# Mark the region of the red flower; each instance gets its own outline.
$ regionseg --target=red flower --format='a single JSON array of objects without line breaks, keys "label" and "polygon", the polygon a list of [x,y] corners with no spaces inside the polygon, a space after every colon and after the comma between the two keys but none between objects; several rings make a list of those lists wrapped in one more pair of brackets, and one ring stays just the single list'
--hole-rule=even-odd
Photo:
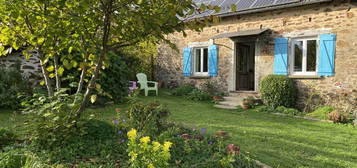
[{"label": "red flower", "polygon": [[180,136],[186,140],[191,139],[193,137],[189,134],[183,134]]},{"label": "red flower", "polygon": [[226,149],[228,153],[235,155],[239,155],[240,153],[240,147],[233,144],[228,144],[230,145],[227,145]]}]

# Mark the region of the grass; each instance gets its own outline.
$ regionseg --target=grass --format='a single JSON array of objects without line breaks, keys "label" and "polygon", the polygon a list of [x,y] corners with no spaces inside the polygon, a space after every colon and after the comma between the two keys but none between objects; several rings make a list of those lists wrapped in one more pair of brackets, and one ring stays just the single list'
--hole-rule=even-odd
[{"label": "grass", "polygon": [[249,152],[252,157],[269,165],[277,168],[281,167],[285,168],[289,167],[293,168],[300,167],[321,167],[328,168],[357,167],[357,129],[349,125],[342,125],[285,117],[251,111],[239,112],[232,110],[215,109],[211,103],[190,101],[177,97],[170,96],[164,93],[159,97],[151,97],[141,98],[141,100],[146,101],[156,100],[166,104],[172,113],[172,120],[190,125],[197,128],[205,127],[209,132],[213,133],[218,130],[223,130],[229,132],[231,136],[231,142],[241,146],[242,151]]},{"label": "grass", "polygon": [[[173,97],[166,92],[162,92],[159,97],[141,97],[140,101],[158,101],[167,105],[171,112],[171,120],[199,129],[203,127],[207,128],[208,133],[214,133],[218,130],[228,131],[231,137],[230,142],[239,145],[243,151],[248,153],[252,157],[275,168],[318,167],[330,168],[357,167],[357,129],[348,125],[343,125],[299,119],[274,115],[266,113],[260,113],[252,111],[244,111],[216,109],[211,103],[190,101],[179,97]],[[110,122],[116,117],[115,108],[125,108],[128,106],[122,105],[114,105],[106,107],[88,110],[89,114],[94,114],[98,119]],[[14,115],[10,110],[0,111],[0,127],[14,127],[14,125],[21,125],[24,119],[21,115]]]},{"label": "grass", "polygon": [[328,120],[328,114],[331,112],[335,110],[335,108],[330,106],[324,106],[322,107],[321,107],[312,112],[307,114],[306,116],[319,119],[324,120]]}]

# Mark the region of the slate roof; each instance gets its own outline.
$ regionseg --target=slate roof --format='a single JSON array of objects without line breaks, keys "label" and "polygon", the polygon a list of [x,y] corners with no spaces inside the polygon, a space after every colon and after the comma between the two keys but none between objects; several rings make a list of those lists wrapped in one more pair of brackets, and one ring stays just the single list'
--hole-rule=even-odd
[{"label": "slate roof", "polygon": [[[221,16],[219,17],[232,16],[242,14],[258,12],[277,9],[293,7],[311,4],[331,1],[333,0],[194,0],[198,7],[202,4],[215,6],[219,6],[221,9],[217,14],[216,12],[211,10],[200,13],[195,14],[188,18],[189,19],[199,18],[212,15]],[[236,11],[232,11],[231,7],[234,3],[237,9]]]}]

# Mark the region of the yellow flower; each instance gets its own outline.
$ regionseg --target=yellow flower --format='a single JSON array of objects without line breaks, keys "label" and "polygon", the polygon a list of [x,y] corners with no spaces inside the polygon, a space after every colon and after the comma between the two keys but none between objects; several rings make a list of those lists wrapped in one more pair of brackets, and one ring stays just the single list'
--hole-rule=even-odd
[{"label": "yellow flower", "polygon": [[172,145],[172,143],[168,141],[166,141],[163,146],[163,150],[166,152],[168,152],[170,148]]},{"label": "yellow flower", "polygon": [[142,138],[141,137],[140,142],[141,142],[145,144],[148,144],[146,143],[150,142],[150,137],[147,136]]},{"label": "yellow flower", "polygon": [[137,131],[135,129],[131,129],[127,134],[128,138],[131,140],[135,140],[137,135]]},{"label": "yellow flower", "polygon": [[160,149],[161,145],[159,142],[154,141],[153,144],[153,149],[154,151],[158,151]]},{"label": "yellow flower", "polygon": [[151,163],[146,167],[149,168],[155,168],[155,166]]},{"label": "yellow flower", "polygon": [[132,161],[136,160],[138,155],[138,154],[132,151],[128,154],[130,156]]}]

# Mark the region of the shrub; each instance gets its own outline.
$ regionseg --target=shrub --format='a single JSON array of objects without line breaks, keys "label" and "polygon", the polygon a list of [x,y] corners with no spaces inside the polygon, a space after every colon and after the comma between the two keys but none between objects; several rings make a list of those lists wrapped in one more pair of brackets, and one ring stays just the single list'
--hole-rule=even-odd
[{"label": "shrub", "polygon": [[172,94],[175,96],[186,96],[192,92],[193,91],[198,89],[193,86],[189,85],[183,85],[181,86],[180,86],[172,90]]},{"label": "shrub", "polygon": [[275,108],[279,106],[290,107],[294,107],[296,103],[296,97],[297,91],[296,87],[291,79],[286,76],[278,75],[269,75],[263,79],[260,84],[261,97],[262,97],[264,103],[267,105]]},{"label": "shrub", "polygon": [[4,128],[0,128],[0,149],[2,149],[2,148],[15,142],[16,138],[16,135],[12,132]]},{"label": "shrub", "polygon": [[328,120],[329,118],[328,116],[330,112],[334,111],[337,108],[330,106],[323,106],[318,108],[312,112],[307,114],[306,116],[323,120]]},{"label": "shrub", "polygon": [[209,93],[199,89],[196,89],[194,90],[186,96],[187,99],[197,101],[204,101],[211,100],[212,98],[210,94]]},{"label": "shrub", "polygon": [[340,111],[341,110],[335,110],[333,111],[328,114],[329,120],[333,121],[335,123],[347,123],[349,122],[348,113]]},{"label": "shrub", "polygon": [[76,133],[75,126],[78,122],[78,121],[75,115],[75,111],[78,107],[78,104],[73,104],[74,96],[66,94],[67,89],[62,89],[61,91],[57,92],[51,97],[47,97],[47,95],[35,94],[31,100],[21,103],[26,106],[26,111],[31,114],[29,115],[30,121],[25,123],[31,136],[30,139],[38,144],[39,146],[51,148],[51,147],[59,145],[72,135]]},{"label": "shrub", "polygon": [[283,106],[280,106],[276,108],[276,112],[283,113],[283,114],[296,115],[300,115],[304,113],[296,109],[292,108],[287,108]]},{"label": "shrub", "polygon": [[166,122],[166,120],[170,113],[166,107],[165,107],[161,104],[157,102],[153,102],[149,103],[133,103],[129,108],[124,114],[125,115],[122,116],[126,118],[125,123],[122,122],[124,128],[129,129],[129,128],[133,128],[141,132],[146,135],[156,135],[158,134],[165,129],[164,125]]},{"label": "shrub", "polygon": [[254,108],[255,107],[256,99],[254,97],[250,96],[251,97],[244,98],[243,101],[243,105],[245,109]]},{"label": "shrub", "polygon": [[128,96],[128,92],[129,84],[128,74],[129,70],[127,65],[124,60],[120,57],[112,53],[110,55],[110,60],[109,60],[112,64],[104,70],[102,72],[100,78],[97,82],[101,85],[101,89],[104,91],[104,95],[108,97],[116,103],[119,103],[123,101],[123,98]]},{"label": "shrub", "polygon": [[137,134],[137,130],[133,129],[127,133],[128,139],[129,139],[127,152],[130,158],[129,161],[129,167],[134,168],[148,167],[149,168],[159,167],[161,168],[168,167],[169,165],[168,161],[170,158],[170,151],[169,151],[172,145],[172,143],[168,141],[167,141],[163,144],[158,143],[160,142],[154,141],[151,143],[150,137],[142,137],[139,141]]},{"label": "shrub", "polygon": [[25,79],[24,80],[21,74],[19,65],[17,65],[17,68],[11,68],[7,69],[3,68],[0,68],[0,108],[16,109],[20,107],[21,100],[19,96],[19,95],[23,94],[27,94],[26,95],[30,92],[29,85]]}]

